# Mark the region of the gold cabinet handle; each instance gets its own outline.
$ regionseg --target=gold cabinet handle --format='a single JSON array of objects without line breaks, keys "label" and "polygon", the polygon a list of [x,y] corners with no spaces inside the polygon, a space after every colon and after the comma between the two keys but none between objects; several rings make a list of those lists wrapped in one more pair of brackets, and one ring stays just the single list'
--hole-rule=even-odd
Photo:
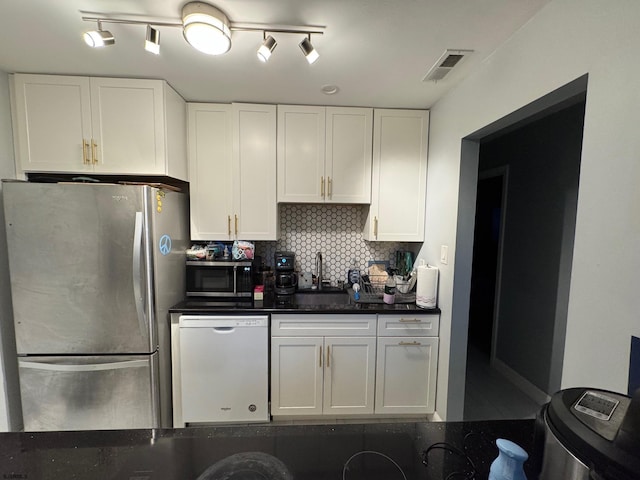
[{"label": "gold cabinet handle", "polygon": [[322,175],[321,180],[321,189],[320,187],[321,192],[321,196],[323,199],[325,195],[324,190],[324,178]]},{"label": "gold cabinet handle", "polygon": [[332,180],[330,177],[326,177],[328,178],[328,198],[331,199],[332,195]]},{"label": "gold cabinet handle", "polygon": [[231,237],[231,218],[229,214],[228,217],[228,236]]},{"label": "gold cabinet handle", "polygon": [[89,156],[89,142],[83,139],[83,146],[82,144],[83,152],[83,164],[87,165],[91,163]]},{"label": "gold cabinet handle", "polygon": [[421,343],[416,341],[408,342],[401,341],[399,344],[401,346],[420,346],[421,344]]},{"label": "gold cabinet handle", "polygon": [[374,237],[377,237],[378,233],[378,220],[376,216],[374,216]]},{"label": "gold cabinet handle", "polygon": [[94,165],[98,163],[97,152],[97,144],[92,138],[91,142],[92,164],[94,164]]},{"label": "gold cabinet handle", "polygon": [[322,368],[322,357],[323,351],[322,347],[320,347],[319,352],[319,367]]},{"label": "gold cabinet handle", "polygon": [[330,346],[327,346],[327,357],[326,364],[327,368],[330,368]]},{"label": "gold cabinet handle", "polygon": [[421,323],[421,320],[417,318],[408,318],[410,319],[401,318],[399,321],[402,323]]},{"label": "gold cabinet handle", "polygon": [[239,215],[235,214],[235,234],[237,238],[238,232],[238,216]]}]

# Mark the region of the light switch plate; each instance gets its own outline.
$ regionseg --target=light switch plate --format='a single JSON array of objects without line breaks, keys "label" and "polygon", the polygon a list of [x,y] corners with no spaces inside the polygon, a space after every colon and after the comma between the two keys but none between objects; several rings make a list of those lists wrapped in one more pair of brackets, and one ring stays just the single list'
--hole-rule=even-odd
[{"label": "light switch plate", "polygon": [[440,262],[442,264],[448,264],[448,246],[446,245],[441,245]]}]

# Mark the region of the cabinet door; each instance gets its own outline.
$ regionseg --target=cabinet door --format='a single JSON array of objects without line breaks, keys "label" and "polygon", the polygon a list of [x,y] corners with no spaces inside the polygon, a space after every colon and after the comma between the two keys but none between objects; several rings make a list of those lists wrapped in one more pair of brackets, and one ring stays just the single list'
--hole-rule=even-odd
[{"label": "cabinet door", "polygon": [[325,342],[325,361],[323,407],[323,414],[372,414],[374,410],[375,358],[376,341],[375,337],[326,337]]},{"label": "cabinet door", "polygon": [[424,241],[424,233],[427,159],[428,120],[429,111],[391,110],[374,110],[373,168],[372,179],[372,200],[369,215],[365,225],[364,238],[368,240],[391,241]]},{"label": "cabinet door", "polygon": [[325,172],[327,185],[325,198],[327,202],[338,203],[371,203],[372,141],[372,131],[373,109],[367,108],[348,108],[326,107],[326,149]]},{"label": "cabinet door", "polygon": [[237,239],[258,240],[277,240],[276,159],[276,106],[270,105],[233,104],[233,136],[234,232]]},{"label": "cabinet door", "polygon": [[278,105],[277,167],[278,169],[278,202],[289,202],[306,203],[323,202],[327,186],[324,169],[325,149],[325,107],[299,106],[288,106]]},{"label": "cabinet door", "polygon": [[388,414],[426,414],[435,412],[435,397],[438,351],[438,338],[432,337],[379,337],[377,341],[376,389],[375,396],[375,413]]},{"label": "cabinet door", "polygon": [[69,171],[80,172],[93,170],[93,166],[90,162],[88,143],[91,138],[91,119],[89,78],[83,77],[15,74],[14,79],[14,90],[18,163],[23,171],[64,172]]},{"label": "cabinet door", "polygon": [[322,414],[323,365],[323,337],[272,337],[271,344],[271,412],[272,416],[285,415],[317,415]]},{"label": "cabinet door", "polygon": [[91,78],[92,150],[96,173],[131,174],[165,174],[164,118],[162,81],[109,78]]},{"label": "cabinet door", "polygon": [[231,148],[232,136],[231,105],[205,104],[188,104],[189,167],[191,240],[228,240],[232,238],[232,169]]}]

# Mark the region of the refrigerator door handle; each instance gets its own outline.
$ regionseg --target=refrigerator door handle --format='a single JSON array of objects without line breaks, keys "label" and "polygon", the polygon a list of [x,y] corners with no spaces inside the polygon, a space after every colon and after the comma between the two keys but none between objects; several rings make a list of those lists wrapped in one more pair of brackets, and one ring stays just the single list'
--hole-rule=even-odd
[{"label": "refrigerator door handle", "polygon": [[146,330],[146,325],[144,311],[144,300],[142,294],[143,275],[141,267],[143,231],[143,216],[142,212],[136,212],[134,230],[132,263],[134,297],[137,316],[140,330],[143,334]]},{"label": "refrigerator door handle", "polygon": [[112,370],[128,368],[144,367],[148,367],[150,363],[146,360],[132,360],[117,362],[94,364],[61,364],[41,362],[34,362],[19,360],[18,362],[20,368],[28,368],[40,370],[44,370],[66,372],[95,371],[106,370]]}]

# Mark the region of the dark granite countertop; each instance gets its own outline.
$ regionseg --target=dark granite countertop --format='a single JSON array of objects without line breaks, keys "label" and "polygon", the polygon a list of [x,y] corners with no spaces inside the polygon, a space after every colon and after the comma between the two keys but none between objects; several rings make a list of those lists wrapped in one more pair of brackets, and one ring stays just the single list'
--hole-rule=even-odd
[{"label": "dark granite countertop", "polygon": [[213,312],[222,314],[231,313],[243,314],[250,313],[306,313],[329,314],[340,314],[344,313],[355,314],[394,314],[409,312],[417,314],[440,314],[440,309],[436,307],[427,309],[419,307],[414,303],[398,303],[391,305],[380,303],[361,303],[342,305],[290,305],[286,306],[278,305],[272,299],[249,302],[221,302],[204,299],[187,299],[175,305],[169,309],[169,313],[187,313],[200,314]]},{"label": "dark granite countertop", "polygon": [[[498,453],[495,443],[496,438],[505,438],[520,444],[531,456],[525,464],[525,471],[531,479],[534,420],[503,420],[482,422],[365,423],[359,424],[225,426],[172,429],[74,432],[0,433],[0,478],[34,480],[84,479],[127,480],[221,480],[261,480],[267,477],[245,465],[243,473],[207,477],[204,472],[220,469],[220,461],[243,452],[260,452],[287,468],[294,480],[404,480],[426,479],[443,479],[455,472],[469,472],[469,464],[457,454],[437,448],[431,449],[427,455],[427,465],[422,464],[425,450],[438,442],[445,442],[458,449],[463,449],[476,468],[476,479],[487,480],[490,465]],[[269,480],[280,480],[275,476],[269,476]]]}]

